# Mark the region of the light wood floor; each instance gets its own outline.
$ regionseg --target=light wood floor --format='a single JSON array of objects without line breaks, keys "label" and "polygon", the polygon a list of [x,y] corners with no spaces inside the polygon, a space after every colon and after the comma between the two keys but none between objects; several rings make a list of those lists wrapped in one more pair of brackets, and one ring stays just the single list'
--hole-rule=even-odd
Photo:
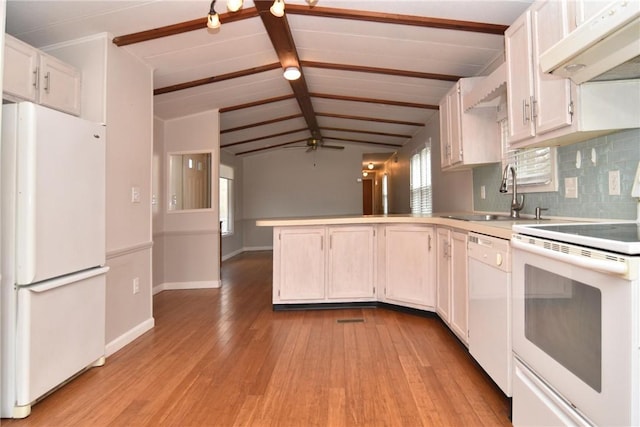
[{"label": "light wood floor", "polygon": [[[483,374],[465,350],[437,318],[426,318],[380,308],[273,312],[271,308],[271,252],[242,253],[223,264],[223,288],[214,290],[166,291],[154,297],[155,328],[108,359],[105,366],[90,370],[34,406],[32,414],[25,420],[1,420],[5,426],[409,426],[510,426],[508,399]],[[338,320],[365,319],[362,323],[339,323]]]}]

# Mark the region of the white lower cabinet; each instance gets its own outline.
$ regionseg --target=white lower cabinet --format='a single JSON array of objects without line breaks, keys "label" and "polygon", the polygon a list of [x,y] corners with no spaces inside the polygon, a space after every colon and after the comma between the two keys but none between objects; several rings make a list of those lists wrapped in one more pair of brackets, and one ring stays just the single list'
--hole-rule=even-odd
[{"label": "white lower cabinet", "polygon": [[436,311],[441,318],[464,343],[468,345],[468,293],[467,258],[467,233],[458,231],[443,227],[437,227],[437,269],[436,277],[437,299]]},{"label": "white lower cabinet", "polygon": [[430,226],[412,225],[389,225],[384,228],[384,259],[381,266],[384,271],[382,280],[384,284],[383,300],[389,303],[412,307],[432,310],[435,306],[435,290],[434,286],[435,272],[435,247],[434,228]]},{"label": "white lower cabinet", "polygon": [[279,227],[274,228],[274,249],[273,300],[274,304],[368,301],[375,300],[375,230],[373,226],[343,226],[327,227],[323,226]]},{"label": "white lower cabinet", "polygon": [[345,299],[349,301],[364,299],[371,300],[375,298],[375,283],[374,278],[375,258],[375,229],[371,226],[351,226],[347,227],[328,227],[329,244],[327,278],[327,297],[332,300]]},{"label": "white lower cabinet", "polygon": [[273,297],[274,301],[293,302],[322,301],[325,297],[325,255],[324,248],[326,227],[284,227],[274,229],[274,270]]}]

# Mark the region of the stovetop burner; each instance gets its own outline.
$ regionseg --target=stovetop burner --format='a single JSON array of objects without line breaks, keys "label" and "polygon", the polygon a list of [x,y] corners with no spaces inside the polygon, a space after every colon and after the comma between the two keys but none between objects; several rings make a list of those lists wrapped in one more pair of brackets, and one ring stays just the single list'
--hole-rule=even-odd
[{"label": "stovetop burner", "polygon": [[579,245],[633,255],[640,254],[640,224],[633,222],[609,222],[607,223],[572,223],[536,225],[514,225],[513,230],[517,233],[551,239],[557,241]]}]

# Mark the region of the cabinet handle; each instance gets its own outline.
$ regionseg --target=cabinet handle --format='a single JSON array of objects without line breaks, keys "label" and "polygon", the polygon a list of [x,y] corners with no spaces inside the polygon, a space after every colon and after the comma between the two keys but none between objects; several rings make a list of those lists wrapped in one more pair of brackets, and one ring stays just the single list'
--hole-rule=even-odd
[{"label": "cabinet handle", "polygon": [[432,238],[430,234],[428,237],[428,250],[431,251],[432,247]]},{"label": "cabinet handle", "polygon": [[36,67],[34,71],[33,70],[34,78],[33,85],[37,91],[38,87],[39,89],[39,67]]},{"label": "cabinet handle", "polygon": [[528,113],[529,105],[526,99],[524,99],[523,102],[523,125],[525,125],[526,127],[528,120],[529,122],[529,111]]},{"label": "cabinet handle", "polygon": [[320,244],[321,248],[320,246],[321,252],[324,248],[324,237],[321,237],[321,246]]},{"label": "cabinet handle", "polygon": [[537,101],[536,101],[534,96],[531,96],[531,121],[533,121],[537,116],[536,107]]},{"label": "cabinet handle", "polygon": [[45,86],[44,88],[45,92],[49,93],[50,85],[50,72],[47,72],[44,77],[45,81]]}]

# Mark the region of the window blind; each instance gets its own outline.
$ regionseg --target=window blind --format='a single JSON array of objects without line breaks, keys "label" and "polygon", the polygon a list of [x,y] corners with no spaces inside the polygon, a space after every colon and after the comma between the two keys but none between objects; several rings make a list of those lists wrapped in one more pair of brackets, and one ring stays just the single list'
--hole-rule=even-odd
[{"label": "window blind", "polygon": [[431,172],[431,157],[430,146],[427,145],[418,152],[412,155],[410,163],[410,172],[411,212],[415,214],[425,213],[427,214],[432,212],[432,195]]}]

